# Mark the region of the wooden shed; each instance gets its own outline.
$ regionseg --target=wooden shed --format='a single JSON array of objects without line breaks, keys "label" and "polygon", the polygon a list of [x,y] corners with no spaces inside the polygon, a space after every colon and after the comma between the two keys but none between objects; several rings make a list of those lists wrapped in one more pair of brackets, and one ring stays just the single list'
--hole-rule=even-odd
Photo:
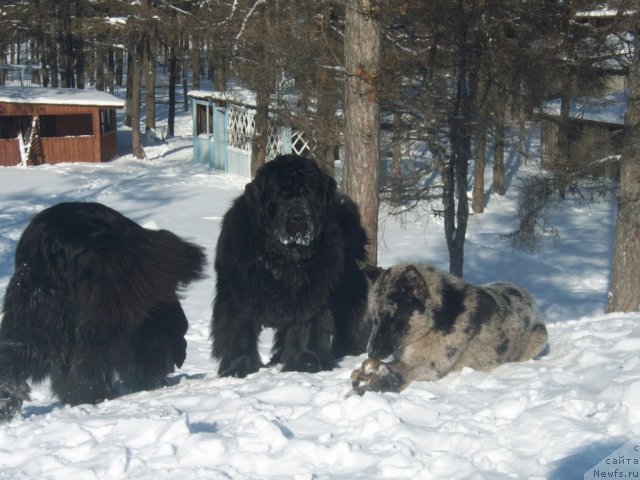
[{"label": "wooden shed", "polygon": [[[562,131],[559,114],[560,108],[560,100],[550,101],[545,107],[541,115],[541,159],[543,167],[551,167],[562,163],[572,169],[587,168],[587,172],[613,178],[617,177],[619,168],[617,162],[611,162],[606,160],[621,154],[625,130],[624,121],[627,99],[625,91],[619,91],[598,99],[584,99],[570,101],[569,118],[564,122]],[[561,133],[565,134],[561,141]]]},{"label": "wooden shed", "polygon": [[618,174],[618,167],[617,163],[612,164],[603,160],[621,154],[624,135],[624,124],[577,118],[570,118],[566,127],[568,132],[567,144],[564,152],[559,141],[560,129],[558,122],[546,120],[541,121],[541,157],[542,165],[549,167],[562,158],[575,168],[582,166],[602,164],[599,168],[589,168],[589,172],[604,175],[615,179]]},{"label": "wooden shed", "polygon": [[0,166],[10,166],[26,163],[33,165],[66,162],[104,162],[113,158],[117,152],[116,109],[124,107],[124,101],[106,92],[74,89],[30,88],[0,87]]}]

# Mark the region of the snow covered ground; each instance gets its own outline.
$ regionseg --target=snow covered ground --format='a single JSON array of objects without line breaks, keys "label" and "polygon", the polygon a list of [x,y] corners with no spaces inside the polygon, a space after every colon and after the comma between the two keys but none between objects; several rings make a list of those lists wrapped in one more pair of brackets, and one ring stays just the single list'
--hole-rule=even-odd
[{"label": "snow covered ground", "polygon": [[[505,365],[487,374],[468,369],[435,382],[416,382],[399,394],[374,393],[346,398],[350,373],[365,357],[346,357],[334,371],[315,374],[280,373],[277,368],[264,369],[244,379],[217,378],[215,363],[209,359],[208,328],[214,291],[214,275],[190,285],[183,303],[189,322],[187,361],[166,388],[126,396],[96,405],[62,406],[49,392],[47,383],[34,386],[32,400],[23,406],[23,417],[0,426],[0,479],[256,479],[267,478],[322,479],[433,479],[582,478],[587,470],[629,440],[640,439],[640,314],[604,314],[615,209],[612,199],[589,208],[572,202],[554,213],[561,236],[558,246],[548,245],[539,257],[515,252],[496,236],[513,229],[516,200],[514,187],[503,197],[490,196],[485,214],[471,216],[466,246],[465,277],[474,283],[508,279],[530,289],[548,323],[550,343],[549,352],[538,360]],[[149,160],[139,161],[126,154],[109,164],[64,164],[25,169],[17,167],[0,168],[0,295],[4,293],[13,268],[13,252],[23,229],[36,212],[59,201],[88,200],[105,203],[144,225],[166,228],[206,247],[211,264],[222,216],[247,179],[226,175],[191,163],[190,120],[184,116],[177,127],[179,135],[167,143],[147,148]],[[448,257],[440,220],[408,217],[404,223],[381,214],[380,264],[385,266],[402,261],[423,261],[447,270]],[[261,351],[267,359],[271,332],[263,333]]]}]

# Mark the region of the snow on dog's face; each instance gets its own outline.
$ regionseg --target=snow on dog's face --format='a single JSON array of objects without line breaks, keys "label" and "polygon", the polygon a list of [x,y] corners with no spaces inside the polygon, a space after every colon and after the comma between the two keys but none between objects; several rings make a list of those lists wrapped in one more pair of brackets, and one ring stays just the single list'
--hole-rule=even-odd
[{"label": "snow on dog's face", "polygon": [[327,175],[311,160],[294,156],[282,156],[275,160],[267,163],[259,170],[255,178],[246,188],[246,193],[256,213],[256,220],[268,238],[268,243],[276,249],[299,250],[310,247],[322,231],[328,203],[333,199],[336,189],[335,181]]},{"label": "snow on dog's face", "polygon": [[302,195],[290,198],[280,197],[269,206],[273,211],[272,215],[275,221],[274,234],[281,244],[286,245],[294,245],[308,247],[313,241],[316,234],[316,230],[312,216],[312,211],[308,199]]},{"label": "snow on dog's face", "polygon": [[412,316],[424,313],[425,309],[424,300],[427,294],[427,289],[424,279],[415,267],[407,266],[401,270],[395,269],[382,270],[369,267],[365,269],[365,273],[371,282],[369,297],[369,314],[372,325],[372,330],[368,345],[368,354],[370,358],[382,360],[392,355],[405,346],[405,341],[408,337]]}]

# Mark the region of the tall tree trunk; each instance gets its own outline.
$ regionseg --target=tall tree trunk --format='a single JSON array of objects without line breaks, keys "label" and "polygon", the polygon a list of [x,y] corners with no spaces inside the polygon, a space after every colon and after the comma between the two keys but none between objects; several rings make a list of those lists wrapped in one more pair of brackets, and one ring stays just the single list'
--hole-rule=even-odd
[{"label": "tall tree trunk", "polygon": [[611,271],[611,284],[608,303],[606,307],[606,312],[622,311],[627,312],[640,310],[640,169],[640,35],[636,35],[634,58],[628,80],[628,97],[625,118],[625,133],[620,171],[620,186],[616,224],[616,229]]},{"label": "tall tree trunk", "polygon": [[216,48],[216,44],[213,40],[209,39],[207,41],[207,68],[209,77],[212,81],[214,90],[219,91],[225,91],[226,89],[228,60],[226,56],[220,48]]},{"label": "tall tree trunk", "polygon": [[268,142],[269,106],[269,97],[275,83],[271,75],[272,69],[273,59],[267,50],[265,46],[267,42],[267,33],[269,30],[269,6],[265,4],[262,10],[261,17],[257,24],[257,37],[261,40],[258,42],[256,55],[259,60],[259,64],[262,68],[255,88],[256,92],[256,111],[254,119],[254,132],[252,140],[251,163],[251,176],[254,177],[258,169],[266,162]]},{"label": "tall tree trunk", "polygon": [[115,50],[110,46],[107,51],[107,67],[106,82],[109,93],[115,93]]},{"label": "tall tree trunk", "polygon": [[200,77],[202,65],[201,57],[202,51],[202,43],[199,37],[194,34],[191,39],[191,48],[192,70],[192,90],[200,90]]},{"label": "tall tree trunk", "polygon": [[119,87],[123,87],[124,73],[124,58],[125,50],[122,48],[116,48],[114,52],[115,60],[115,70],[114,68],[115,76],[115,84]]},{"label": "tall tree trunk", "polygon": [[486,152],[487,138],[486,127],[482,121],[476,130],[476,152],[474,170],[474,180],[472,198],[472,209],[474,213],[479,214],[484,212],[485,179],[484,181],[486,162]]},{"label": "tall tree trunk", "polygon": [[177,57],[177,42],[174,40],[169,47],[169,107],[168,118],[167,137],[173,137],[175,133],[175,127],[174,129],[175,122],[176,100],[176,88],[178,72]]},{"label": "tall tree trunk", "polygon": [[400,206],[402,204],[404,193],[402,163],[402,135],[401,114],[397,113],[393,113],[392,145],[392,157],[391,180],[391,203],[396,206]]},{"label": "tall tree trunk", "polygon": [[145,105],[146,109],[145,126],[145,130],[156,130],[155,88],[155,81],[156,77],[155,72],[157,52],[156,41],[156,30],[155,25],[150,25],[147,31],[144,42],[145,50],[144,48],[145,92]]},{"label": "tall tree trunk", "polygon": [[73,57],[73,39],[69,24],[71,15],[70,11],[70,7],[68,3],[63,3],[58,13],[58,21],[59,25],[58,34],[59,34],[58,41],[60,48],[60,55],[61,65],[63,69],[61,81],[63,88],[74,88]]},{"label": "tall tree trunk", "polygon": [[214,81],[214,89],[221,92],[226,91],[227,86],[228,60],[226,56],[220,53],[215,60],[215,66],[213,71]]},{"label": "tall tree trunk", "polygon": [[136,32],[135,34],[134,47],[132,50],[133,56],[132,87],[131,104],[132,152],[135,157],[139,159],[145,158],[145,154],[142,146],[141,135],[141,98],[142,76],[144,57],[144,33]]},{"label": "tall tree trunk", "polygon": [[372,2],[368,0],[347,0],[346,7],[344,50],[346,75],[345,90],[345,160],[343,176],[343,186],[345,191],[359,206],[363,224],[369,240],[367,247],[367,260],[372,264],[377,264],[378,200],[380,144],[380,109],[378,97],[379,68],[381,53],[381,30],[379,22],[372,14]]},{"label": "tall tree trunk", "polygon": [[133,90],[133,64],[135,45],[129,40],[127,51],[127,61],[126,84],[126,93],[124,121],[124,125],[130,127],[132,126],[132,120]]},{"label": "tall tree trunk", "polygon": [[518,148],[520,166],[526,166],[527,164],[526,132],[526,113],[523,106],[520,106],[518,110],[518,123],[519,131],[518,140],[519,150]]},{"label": "tall tree trunk", "polygon": [[495,121],[495,141],[493,165],[493,175],[492,192],[500,195],[504,195],[506,190],[505,185],[505,165],[504,161],[505,147],[505,119],[506,115],[505,100],[506,93],[503,88],[498,88],[498,97],[496,102]]},{"label": "tall tree trunk", "polygon": [[72,43],[73,47],[74,61],[75,85],[78,89],[85,89],[85,61],[84,42],[84,38],[81,33],[73,34],[73,39]]},{"label": "tall tree trunk", "polygon": [[254,177],[258,169],[266,162],[267,152],[269,113],[269,87],[265,82],[261,82],[257,89],[256,96],[256,111],[254,119],[255,128],[252,140],[251,167],[251,176]]},{"label": "tall tree trunk", "polygon": [[[49,22],[48,13],[49,6],[45,1],[45,6],[47,9],[47,13],[43,12],[38,18],[37,26],[36,39],[39,45],[39,58],[42,69],[43,76],[42,77],[42,87],[49,87],[49,74],[47,68],[47,42],[45,30],[45,25]],[[36,11],[42,11],[42,4],[40,0],[35,0],[34,4]]]},{"label": "tall tree trunk", "polygon": [[96,77],[96,72],[97,54],[98,56],[97,50],[99,47],[93,48],[88,52],[85,53],[85,75],[89,86],[95,87]]},{"label": "tall tree trunk", "polygon": [[56,25],[56,21],[51,18],[49,26],[47,43],[48,45],[48,51],[47,56],[50,69],[51,87],[58,88],[59,84],[58,55],[58,50]]},{"label": "tall tree trunk", "polygon": [[569,149],[570,123],[570,97],[568,93],[568,87],[563,90],[561,100],[560,115],[558,131],[557,146],[557,158],[554,166],[555,180],[557,190],[560,197],[564,199],[566,194],[567,179],[569,172],[570,153]]},{"label": "tall tree trunk", "polygon": [[468,164],[471,158],[471,127],[475,119],[474,111],[475,99],[478,84],[480,43],[477,37],[472,45],[468,38],[469,28],[469,14],[465,10],[465,0],[457,0],[457,36],[458,34],[456,92],[450,126],[451,158],[446,166],[443,193],[445,234],[450,258],[450,272],[462,278],[464,263],[464,248],[469,212],[467,189]]},{"label": "tall tree trunk", "polygon": [[18,40],[18,44],[16,46],[16,43],[12,42],[10,47],[10,51],[11,63],[16,64],[20,64],[19,37],[20,36],[19,32],[16,32],[16,36]]},{"label": "tall tree trunk", "polygon": [[105,72],[105,65],[106,61],[105,48],[103,45],[99,45],[96,50],[95,79],[95,86],[96,90],[102,91],[106,91]]}]

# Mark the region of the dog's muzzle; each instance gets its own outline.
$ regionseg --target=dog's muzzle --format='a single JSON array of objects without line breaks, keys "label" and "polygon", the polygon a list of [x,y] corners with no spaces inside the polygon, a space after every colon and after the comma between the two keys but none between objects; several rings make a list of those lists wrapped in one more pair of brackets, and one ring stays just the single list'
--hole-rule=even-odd
[{"label": "dog's muzzle", "polygon": [[282,244],[287,245],[309,246],[313,242],[316,232],[310,208],[304,199],[299,198],[290,200],[279,212],[277,235],[278,239]]}]

